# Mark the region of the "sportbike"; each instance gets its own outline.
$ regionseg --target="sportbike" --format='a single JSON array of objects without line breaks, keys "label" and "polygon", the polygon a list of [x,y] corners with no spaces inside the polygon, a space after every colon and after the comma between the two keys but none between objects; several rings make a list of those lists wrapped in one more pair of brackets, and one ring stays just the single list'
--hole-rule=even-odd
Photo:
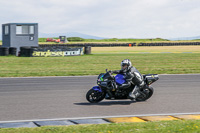
[{"label": "sportbike", "polygon": [[[135,87],[136,86],[132,83],[130,87],[125,89],[116,89],[116,86],[125,83],[126,81],[123,74],[118,74],[115,76],[112,75],[111,71],[107,71],[107,69],[106,68],[106,73],[102,73],[98,76],[97,81],[97,86],[92,87],[87,93],[86,95],[86,99],[91,103],[97,103],[101,101],[105,98],[106,99],[114,100],[123,99],[129,99],[129,94]],[[144,101],[150,98],[153,94],[154,90],[151,84],[158,80],[159,78],[157,74],[146,74],[148,75],[143,75],[144,82],[145,84],[143,88],[138,90],[137,93],[139,93],[138,97],[134,100],[137,101]]]}]

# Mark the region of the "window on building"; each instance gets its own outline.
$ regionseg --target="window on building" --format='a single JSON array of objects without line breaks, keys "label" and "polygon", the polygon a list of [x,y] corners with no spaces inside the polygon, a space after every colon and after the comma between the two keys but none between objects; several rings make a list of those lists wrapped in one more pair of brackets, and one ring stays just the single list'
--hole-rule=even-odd
[{"label": "window on building", "polygon": [[22,26],[21,25],[17,25],[16,28],[16,34],[22,34]]},{"label": "window on building", "polygon": [[7,24],[5,27],[5,35],[8,35],[9,33],[9,26]]},{"label": "window on building", "polygon": [[22,25],[17,25],[16,28],[16,34],[20,35],[21,34],[34,34],[34,26]]},{"label": "window on building", "polygon": [[22,26],[22,34],[28,34],[29,32],[29,26]]},{"label": "window on building", "polygon": [[34,26],[29,26],[29,34],[34,34]]}]

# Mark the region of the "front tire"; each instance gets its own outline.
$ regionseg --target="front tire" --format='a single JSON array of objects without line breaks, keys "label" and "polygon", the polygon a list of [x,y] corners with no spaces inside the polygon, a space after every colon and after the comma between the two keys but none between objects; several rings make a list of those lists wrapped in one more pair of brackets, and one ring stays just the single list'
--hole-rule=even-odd
[{"label": "front tire", "polygon": [[97,103],[101,101],[105,98],[106,93],[104,91],[100,92],[97,90],[90,89],[87,93],[86,95],[86,99],[91,103]]}]

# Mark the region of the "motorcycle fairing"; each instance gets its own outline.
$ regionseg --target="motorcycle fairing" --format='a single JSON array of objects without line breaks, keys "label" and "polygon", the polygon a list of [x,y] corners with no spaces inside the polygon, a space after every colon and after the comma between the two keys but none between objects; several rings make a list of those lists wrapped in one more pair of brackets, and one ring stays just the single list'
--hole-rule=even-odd
[{"label": "motorcycle fairing", "polygon": [[159,79],[158,75],[156,74],[146,74],[148,75],[144,75],[144,77],[146,81],[147,84],[149,85],[153,83]]},{"label": "motorcycle fairing", "polygon": [[120,74],[118,74],[115,76],[115,80],[118,85],[120,85],[126,82],[125,77],[124,79],[124,75]]},{"label": "motorcycle fairing", "polygon": [[102,89],[98,86],[94,86],[92,89],[96,91],[102,92]]}]

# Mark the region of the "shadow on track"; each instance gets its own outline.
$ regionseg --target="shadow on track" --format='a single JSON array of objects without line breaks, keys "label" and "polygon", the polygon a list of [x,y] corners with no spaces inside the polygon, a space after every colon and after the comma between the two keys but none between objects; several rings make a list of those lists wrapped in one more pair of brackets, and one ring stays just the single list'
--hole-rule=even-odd
[{"label": "shadow on track", "polygon": [[90,106],[95,105],[104,106],[119,105],[129,105],[133,103],[137,103],[134,101],[103,101],[105,102],[93,103],[86,102],[78,103],[73,103],[76,105]]}]

